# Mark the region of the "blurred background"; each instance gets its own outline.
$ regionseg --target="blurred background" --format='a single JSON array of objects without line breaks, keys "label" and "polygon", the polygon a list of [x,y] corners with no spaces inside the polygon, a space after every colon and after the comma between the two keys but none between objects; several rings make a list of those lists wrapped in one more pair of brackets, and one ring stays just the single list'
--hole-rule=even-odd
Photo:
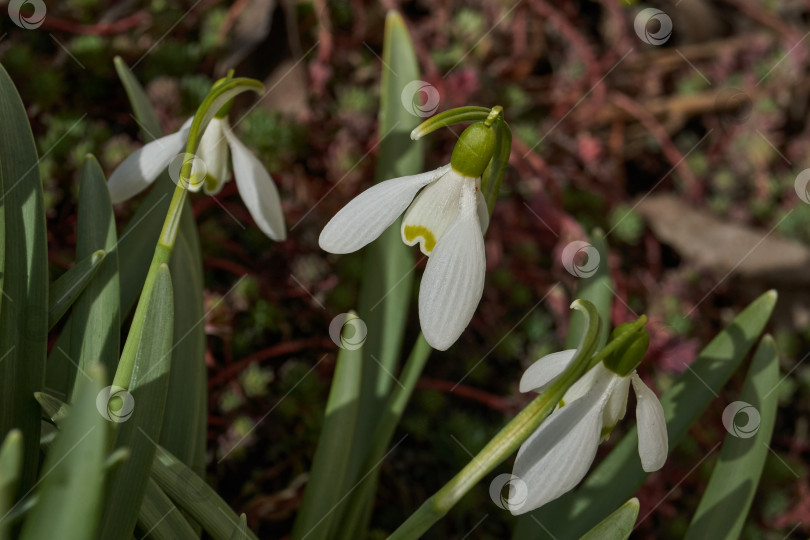
[{"label": "blurred background", "polygon": [[[376,129],[384,16],[389,8],[402,12],[414,40],[429,98],[438,95],[438,111],[462,105],[502,105],[515,135],[510,165],[486,240],[488,273],[483,299],[469,328],[449,351],[432,355],[394,440],[405,438],[383,464],[373,526],[383,538],[470,459],[530,398],[516,388],[523,370],[536,358],[563,347],[576,276],[563,265],[562,249],[601,227],[610,246],[609,267],[614,282],[613,325],[647,313],[653,342],[640,374],[661,394],[694,358],[697,351],[755,296],[774,286],[781,294],[771,329],[781,347],[783,375],[777,425],[745,538],[806,538],[810,531],[809,437],[810,365],[803,362],[810,352],[810,194],[810,132],[810,1],[740,0],[635,3],[616,0],[429,1],[177,0],[134,1],[67,0],[47,3],[47,16],[37,30],[24,30],[0,12],[0,60],[19,87],[37,138],[46,197],[51,275],[57,276],[74,260],[76,175],[86,152],[95,153],[108,173],[141,144],[138,127],[111,60],[120,54],[145,86],[168,134],[194,112],[214,80],[233,68],[237,75],[263,79],[269,91],[260,101],[240,97],[230,117],[238,134],[262,159],[280,188],[290,238],[273,244],[253,224],[231,181],[217,197],[191,196],[200,231],[205,270],[209,382],[208,479],[262,538],[282,538],[289,533],[318,437],[337,348],[327,333],[332,318],[355,307],[362,257],[329,255],[317,247],[319,231],[337,210],[372,182],[378,137]],[[740,371],[658,473],[651,476],[638,494],[644,519],[635,531],[638,538],[680,538],[689,522],[717,457],[709,451],[726,435],[720,416],[742,387]],[[514,518],[491,501],[484,481],[429,533],[428,538],[507,538]],[[426,170],[447,163],[456,136],[447,129],[428,136]],[[138,198],[116,208],[122,226],[138,207]],[[632,423],[627,421],[599,450],[602,456]],[[419,331],[414,301],[406,348]],[[490,476],[511,470],[507,463]]]}]

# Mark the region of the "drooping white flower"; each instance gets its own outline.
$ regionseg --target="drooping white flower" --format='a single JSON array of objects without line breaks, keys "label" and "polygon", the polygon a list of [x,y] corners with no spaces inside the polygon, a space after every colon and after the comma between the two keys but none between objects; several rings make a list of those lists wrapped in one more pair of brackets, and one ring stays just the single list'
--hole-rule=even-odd
[{"label": "drooping white flower", "polygon": [[319,239],[320,248],[332,253],[343,254],[356,251],[373,241],[405,212],[401,227],[402,241],[411,246],[418,244],[422,252],[429,258],[419,291],[419,315],[424,336],[432,348],[445,351],[456,341],[471,319],[483,293],[485,266],[483,234],[488,226],[489,216],[485,201],[480,191],[480,178],[462,175],[449,164],[433,171],[384,181],[370,188],[351,201],[334,216],[324,228]]},{"label": "drooping white flower", "polygon": [[482,296],[486,267],[483,236],[489,224],[489,212],[480,188],[481,175],[492,155],[494,136],[488,126],[479,121],[467,128],[460,137],[449,164],[430,172],[388,180],[375,185],[352,200],[327,223],[319,238],[321,248],[331,253],[342,254],[357,251],[377,238],[404,213],[401,228],[402,241],[411,246],[419,244],[421,252],[429,257],[419,290],[419,314],[422,331],[428,343],[435,349],[446,350],[455,342],[469,323]]},{"label": "drooping white flower", "polygon": [[[202,135],[196,157],[205,165],[206,173],[204,181],[189,185],[190,190],[197,191],[202,187],[207,194],[217,194],[230,177],[229,153],[231,158],[235,180],[241,197],[260,230],[273,240],[282,241],[286,239],[286,230],[278,191],[270,175],[261,163],[233,133],[226,118],[213,118]],[[184,151],[191,123],[189,119],[177,132],[152,141],[132,154],[111,174],[108,183],[112,202],[116,204],[135,196],[153,183],[179,153]],[[195,160],[191,175],[192,180],[197,176],[199,162]]]},{"label": "drooping white flower", "polygon": [[[634,370],[622,377],[599,363],[569,388],[560,404],[519,449],[512,473],[527,485],[527,498],[517,507],[510,508],[513,514],[518,515],[540,507],[573,489],[586,475],[595,457],[598,445],[606,439],[619,420],[625,416],[630,384],[634,388],[637,400],[636,413],[638,432],[638,449],[643,469],[648,472],[656,471],[665,464],[668,448],[668,439],[663,409],[656,395],[643,382]],[[542,358],[529,367],[520,381],[520,392],[536,391],[541,392],[559,377],[574,357],[576,350],[566,350]]]}]

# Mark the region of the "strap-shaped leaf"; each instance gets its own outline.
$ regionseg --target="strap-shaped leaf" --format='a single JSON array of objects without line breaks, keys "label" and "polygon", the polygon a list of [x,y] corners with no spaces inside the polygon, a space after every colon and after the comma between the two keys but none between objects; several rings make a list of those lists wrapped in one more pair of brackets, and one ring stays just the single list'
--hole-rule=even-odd
[{"label": "strap-shaped leaf", "polygon": [[151,478],[147,482],[145,494],[139,511],[137,525],[141,533],[136,536],[140,538],[149,538],[155,540],[187,540],[198,539],[199,535],[189,523],[169,498]]},{"label": "strap-shaped leaf", "polygon": [[117,237],[115,219],[103,171],[97,161],[91,154],[85,158],[78,195],[77,260],[85,258],[101,248],[107,252],[95,278],[77,300],[72,310],[70,354],[69,363],[80,372],[92,363],[101,362],[109,373],[114,373],[117,366],[120,347],[119,291]]},{"label": "strap-shaped leaf", "polygon": [[[180,508],[184,510],[197,522],[202,526],[204,530],[216,540],[228,540],[231,536],[235,527],[239,524],[239,518],[222,498],[199,476],[169,452],[162,449],[154,456],[154,461],[152,465],[152,477],[158,485],[176,504]],[[247,538],[251,540],[257,540],[255,535],[248,530]]]},{"label": "strap-shaped leaf", "polygon": [[[385,454],[370,457],[363,449],[369,448],[394,384],[391,374],[397,373],[410,304],[413,281],[414,250],[402,242],[400,231],[401,219],[397,219],[382,235],[365,250],[363,279],[358,304],[358,311],[368,330],[363,361],[358,420],[353,444],[356,449],[349,464],[349,477],[359,480],[363,463],[372,458],[375,463]],[[399,14],[389,11],[385,24],[378,132],[382,138],[379,145],[375,175],[376,182],[418,173],[424,171],[424,147],[422,141],[410,141],[410,132],[422,118],[403,106],[403,94],[409,84],[418,82],[420,74],[414,47],[406,26]],[[354,510],[358,507],[365,509],[363,521],[367,523],[371,507],[371,499],[358,500],[363,493],[354,492],[346,506]],[[371,480],[372,489],[368,493],[372,498],[376,482],[376,472]],[[364,530],[366,525],[356,524],[356,531]]]},{"label": "strap-shaped leaf", "polygon": [[171,355],[172,359],[168,396],[159,443],[201,475],[204,469],[207,420],[207,372],[205,362],[205,318],[203,304],[203,276],[200,249],[193,216],[190,210],[182,212],[180,230],[170,262],[176,313],[183,315],[174,318],[174,342]]},{"label": "strap-shaped leaf", "polygon": [[630,535],[634,527],[639,511],[639,502],[637,498],[632,498],[625,503],[583,536],[579,540],[626,540]]},{"label": "strap-shaped leaf", "polygon": [[239,525],[235,527],[233,532],[229,540],[247,540],[249,537],[247,533],[248,532],[246,515],[243,512],[239,517],[240,522]]},{"label": "strap-shaped leaf", "polygon": [[[726,415],[730,413],[729,431],[723,443],[722,451],[687,532],[685,538],[697,540],[706,538],[732,540],[740,538],[768,453],[778,405],[779,357],[775,341],[770,335],[765,335],[756,350],[738,401],[731,404],[724,414],[724,425],[727,420]],[[745,421],[742,427],[737,422],[741,417]]]},{"label": "strap-shaped leaf", "polygon": [[139,124],[144,142],[147,143],[163,136],[163,132],[157,116],[145,92],[137,79],[120,56],[114,57],[114,64],[116,71],[127,94],[135,116]]},{"label": "strap-shaped leaf", "polygon": [[35,540],[45,538],[58,538],[68,540],[82,540],[95,537],[99,521],[104,482],[104,464],[108,441],[107,422],[96,408],[96,399],[106,380],[105,369],[97,363],[86,368],[78,380],[74,404],[69,415],[65,418],[46,458],[37,492],[37,503],[26,518],[22,533],[21,540]]},{"label": "strap-shaped leaf", "polygon": [[80,260],[51,284],[49,292],[48,326],[51,330],[83,291],[98,270],[106,254],[104,250],[97,250],[89,256]]},{"label": "strap-shaped leaf", "polygon": [[125,408],[111,400],[107,403],[110,418],[121,421],[115,444],[116,448],[130,448],[131,458],[113,470],[110,475],[102,520],[100,538],[129,540],[134,530],[140,505],[144,495],[153,457],[156,451],[168,388],[173,322],[173,300],[171,279],[168,268],[164,263],[157,271],[153,288],[146,308],[142,332],[137,345],[129,387],[135,408],[128,408],[125,391],[117,391],[116,395],[123,399]]},{"label": "strap-shaped leaf", "polygon": [[[338,507],[354,484],[354,478],[347,478],[347,464],[353,451],[352,438],[358,414],[358,396],[360,385],[362,358],[362,348],[353,350],[340,349],[326,407],[324,422],[307,484],[292,534],[293,538],[325,539],[330,537],[330,529],[339,517]],[[356,314],[350,314],[350,319],[356,319]],[[353,323],[347,321],[345,328]]]},{"label": "strap-shaped leaf", "polygon": [[6,436],[0,448],[0,540],[7,540],[10,536],[11,521],[10,516],[13,507],[22,470],[23,454],[23,440],[22,433],[16,429],[12,429]]},{"label": "strap-shaped leaf", "polygon": [[32,398],[33,392],[41,390],[45,364],[48,312],[47,242],[42,188],[35,145],[25,108],[14,85],[5,69],[0,65],[0,180],[3,191],[0,195],[4,211],[4,227],[0,249],[4,250],[2,305],[0,312],[0,424],[0,436],[4,436],[13,428],[19,428],[23,435],[24,453],[21,492],[27,492],[35,482],[39,457],[38,445],[40,430],[39,407]]},{"label": "strap-shaped leaf", "polygon": [[[701,351],[698,357],[661,398],[667,422],[670,450],[676,446],[740,365],[769,320],[777,298],[776,291],[769,291],[755,300],[745,309]],[[648,476],[641,468],[637,447],[637,429],[633,427],[602,462],[592,471],[576,490],[519,519],[513,539],[546,538],[553,535],[559,538],[581,535],[615,509],[618,502],[632,496]],[[548,532],[537,532],[537,521],[542,523]]]}]

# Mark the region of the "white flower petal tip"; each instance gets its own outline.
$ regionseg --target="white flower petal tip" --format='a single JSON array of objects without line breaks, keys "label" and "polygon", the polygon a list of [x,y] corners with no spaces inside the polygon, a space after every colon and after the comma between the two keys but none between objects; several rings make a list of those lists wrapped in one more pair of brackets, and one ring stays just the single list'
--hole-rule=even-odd
[{"label": "white flower petal tip", "polygon": [[637,374],[633,373],[631,377],[637,400],[636,415],[638,431],[638,449],[643,469],[647,472],[653,472],[659,470],[665,464],[668,452],[668,437],[664,413],[661,403],[653,391],[647,387]]},{"label": "white flower petal tip", "polygon": [[446,350],[455,342],[470,322],[483,293],[486,266],[483,237],[477,217],[474,184],[464,182],[458,217],[445,233],[432,252],[421,282],[419,294],[419,314],[422,331],[428,343],[436,350]]},{"label": "white flower petal tip", "polygon": [[[205,176],[201,186],[206,194],[211,195],[219,193],[229,177],[229,146],[224,132],[228,124],[227,119],[214,118],[210,122],[201,139],[196,155],[205,167]],[[192,178],[196,177],[197,172],[193,166],[192,171]]]},{"label": "white flower petal tip", "polygon": [[240,196],[259,228],[270,238],[277,241],[284,241],[286,237],[286,229],[280,199],[277,188],[270,175],[261,163],[234,134],[227,123],[223,123],[222,128],[231,151],[235,179]]},{"label": "white flower petal tip", "polygon": [[519,388],[520,392],[525,393],[531,391],[541,392],[550,384],[559,377],[570,363],[576,353],[576,349],[571,349],[550,354],[543,357],[533,363],[524,373],[520,381]]},{"label": "white flower petal tip", "polygon": [[585,476],[595,457],[600,439],[602,411],[616,382],[603,378],[598,380],[596,385],[580,399],[570,402],[564,407],[555,411],[523,444],[518,452],[512,472],[528,486],[528,493],[524,502],[509,509],[515,516],[538,508],[559,497],[574,488]]},{"label": "white flower petal tip", "polygon": [[319,244],[322,249],[330,253],[341,254],[351,253],[360,249],[374,240],[398,218],[411,203],[419,190],[444,175],[451,166],[447,165],[436,170],[420,174],[393,179],[378,183],[356,197],[345,206],[327,223],[319,237]]},{"label": "white flower petal tip", "polygon": [[112,204],[118,204],[133,197],[151,185],[156,179],[168,166],[174,157],[183,150],[188,133],[188,121],[179,131],[152,141],[136,151],[128,157],[113,171],[108,180],[108,186]]}]

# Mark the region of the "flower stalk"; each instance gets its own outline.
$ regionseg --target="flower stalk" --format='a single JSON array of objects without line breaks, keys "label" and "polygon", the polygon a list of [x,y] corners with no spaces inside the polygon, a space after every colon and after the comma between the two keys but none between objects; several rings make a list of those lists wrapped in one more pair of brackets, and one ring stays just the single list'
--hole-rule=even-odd
[{"label": "flower stalk", "polygon": [[[125,389],[129,388],[134,366],[136,350],[142,333],[146,310],[158,270],[162,264],[168,264],[170,259],[177,235],[184,202],[188,191],[193,163],[191,159],[184,159],[169,207],[144,284],[143,288],[112,384]],[[192,156],[196,153],[205,129],[218,112],[237,95],[246,91],[262,92],[265,88],[262,83],[253,79],[243,78],[232,78],[229,73],[229,76],[216,82],[194,115],[186,144],[186,154]]]}]

